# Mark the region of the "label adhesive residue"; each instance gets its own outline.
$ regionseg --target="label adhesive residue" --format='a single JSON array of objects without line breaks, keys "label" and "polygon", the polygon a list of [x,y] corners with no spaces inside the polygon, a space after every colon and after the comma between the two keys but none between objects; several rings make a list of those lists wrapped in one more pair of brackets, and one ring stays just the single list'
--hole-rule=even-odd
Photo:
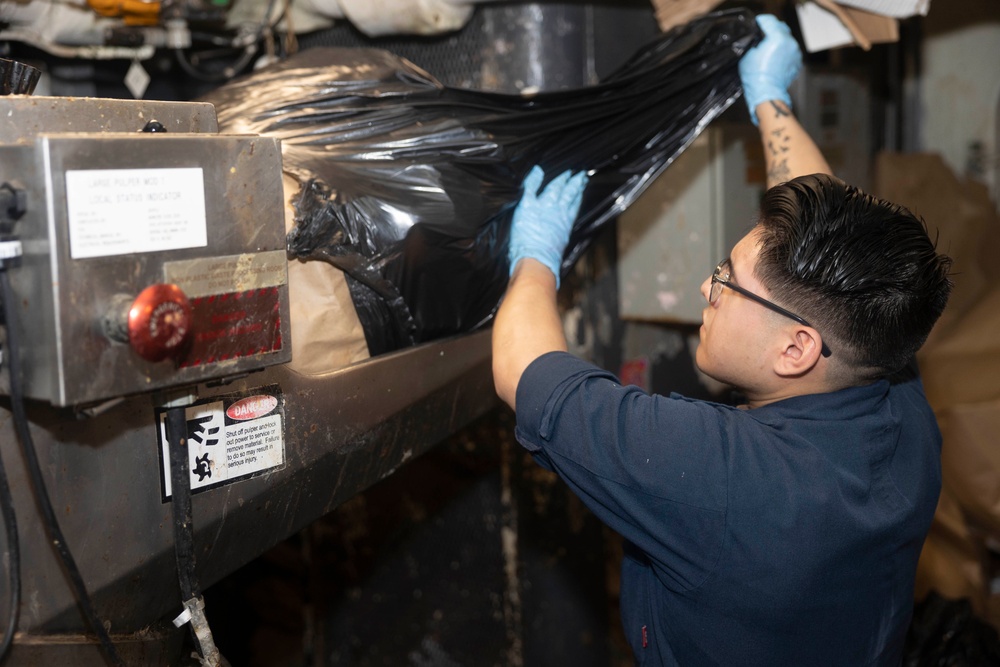
[{"label": "label adhesive residue", "polygon": [[[256,476],[284,466],[285,458],[283,396],[278,385],[270,385],[245,392],[229,394],[205,399],[185,408],[187,424],[187,440],[192,494]],[[160,452],[162,501],[167,502],[172,496],[168,442],[166,435],[166,409],[158,408],[156,414],[158,447]]]},{"label": "label adhesive residue", "polygon": [[71,170],[66,172],[66,196],[71,258],[80,259],[208,246],[203,169],[199,168],[165,168],[158,169]]}]

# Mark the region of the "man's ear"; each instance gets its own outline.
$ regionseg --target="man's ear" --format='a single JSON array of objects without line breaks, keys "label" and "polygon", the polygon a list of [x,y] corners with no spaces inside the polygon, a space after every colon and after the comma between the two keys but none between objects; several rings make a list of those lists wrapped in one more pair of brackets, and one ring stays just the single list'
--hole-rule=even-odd
[{"label": "man's ear", "polygon": [[817,331],[811,327],[797,326],[786,328],[782,340],[782,345],[778,357],[775,361],[775,373],[783,377],[795,377],[804,375],[815,367],[821,357],[822,341]]}]

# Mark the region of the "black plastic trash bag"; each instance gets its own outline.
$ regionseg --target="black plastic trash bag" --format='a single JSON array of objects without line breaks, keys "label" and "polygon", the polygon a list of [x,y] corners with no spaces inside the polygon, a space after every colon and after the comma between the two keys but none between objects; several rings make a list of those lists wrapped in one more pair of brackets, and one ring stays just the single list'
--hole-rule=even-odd
[{"label": "black plastic trash bag", "polygon": [[326,260],[345,271],[371,355],[473,329],[490,320],[506,287],[508,272],[507,245],[510,216],[520,196],[520,183],[534,164],[541,165],[550,179],[566,169],[593,171],[563,262],[563,273],[578,259],[604,223],[618,215],[741,93],[737,64],[743,53],[761,38],[752,12],[736,10],[712,14],[672,30],[643,48],[601,84],[578,89],[518,96],[446,87],[416,66],[387,52],[373,49],[313,49],[220,88],[204,99],[216,105],[221,131],[270,135],[282,139],[284,169],[302,184],[296,200],[296,226],[287,239],[290,257]]},{"label": "black plastic trash bag", "polygon": [[932,590],[923,601],[916,605],[912,622],[908,632],[903,667],[1000,667],[1000,637],[996,629],[974,614],[970,603],[967,599],[949,600]]}]

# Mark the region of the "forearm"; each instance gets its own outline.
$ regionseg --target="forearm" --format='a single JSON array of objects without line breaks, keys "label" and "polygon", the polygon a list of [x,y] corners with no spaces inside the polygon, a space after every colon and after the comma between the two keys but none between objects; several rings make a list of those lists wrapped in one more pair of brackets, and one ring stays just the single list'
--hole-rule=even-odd
[{"label": "forearm", "polygon": [[783,101],[768,101],[758,105],[756,109],[763,146],[767,171],[767,188],[788,181],[799,176],[816,173],[832,174],[830,166],[813,140],[792,113]]},{"label": "forearm", "polygon": [[516,391],[522,375],[530,363],[547,352],[556,351],[566,351],[567,347],[556,300],[556,282],[553,273],[540,263],[532,259],[523,259],[518,264],[511,278],[506,294],[495,319],[492,341],[494,383],[499,397],[512,408],[515,408]]}]

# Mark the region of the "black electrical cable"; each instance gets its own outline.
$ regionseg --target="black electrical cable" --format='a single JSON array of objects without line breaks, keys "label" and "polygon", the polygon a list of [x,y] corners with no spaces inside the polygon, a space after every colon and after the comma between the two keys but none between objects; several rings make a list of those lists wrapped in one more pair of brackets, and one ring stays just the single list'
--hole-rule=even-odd
[{"label": "black electrical cable", "polygon": [[4,631],[3,639],[0,643],[0,661],[4,657],[12,644],[18,621],[21,594],[20,557],[18,534],[13,501],[3,460],[0,456],[0,507],[3,515],[7,544],[8,568],[8,576],[10,595],[8,608],[8,624]]},{"label": "black electrical cable", "polygon": [[237,61],[218,72],[211,72],[200,69],[189,61],[184,49],[175,49],[174,52],[176,61],[184,72],[200,81],[212,83],[219,83],[227,81],[241,72],[249,64],[256,52],[248,46],[244,50]]},{"label": "black electrical cable", "polygon": [[200,594],[197,578],[195,574],[195,558],[193,542],[193,524],[188,454],[186,446],[187,426],[184,407],[171,407],[166,412],[166,431],[168,442],[171,483],[171,496],[173,519],[173,529],[179,582],[183,600],[190,600]]},{"label": "black electrical cable", "polygon": [[65,540],[49,497],[30,432],[23,402],[19,355],[19,336],[16,318],[15,299],[7,270],[0,270],[0,282],[7,333],[10,396],[15,427],[19,436],[28,470],[49,538],[63,565],[83,616],[97,636],[107,658],[116,666],[125,665],[111,640],[107,630],[96,613],[79,570]]},{"label": "black electrical cable", "polygon": [[241,72],[251,61],[256,53],[256,48],[251,48],[262,41],[266,32],[274,28],[284,16],[290,4],[290,0],[286,2],[280,14],[272,22],[271,17],[278,0],[269,0],[260,24],[256,29],[253,42],[245,47],[238,59],[232,64],[217,72],[206,71],[200,68],[190,61],[184,49],[178,48],[174,49],[175,59],[185,73],[201,81],[216,83],[227,81]]},{"label": "black electrical cable", "polygon": [[169,455],[174,542],[179,584],[185,608],[191,613],[190,624],[195,643],[205,665],[229,665],[219,653],[204,615],[203,602],[195,570],[194,535],[190,479],[189,452],[187,446],[187,424],[185,406],[174,406],[167,409],[165,421]]}]

